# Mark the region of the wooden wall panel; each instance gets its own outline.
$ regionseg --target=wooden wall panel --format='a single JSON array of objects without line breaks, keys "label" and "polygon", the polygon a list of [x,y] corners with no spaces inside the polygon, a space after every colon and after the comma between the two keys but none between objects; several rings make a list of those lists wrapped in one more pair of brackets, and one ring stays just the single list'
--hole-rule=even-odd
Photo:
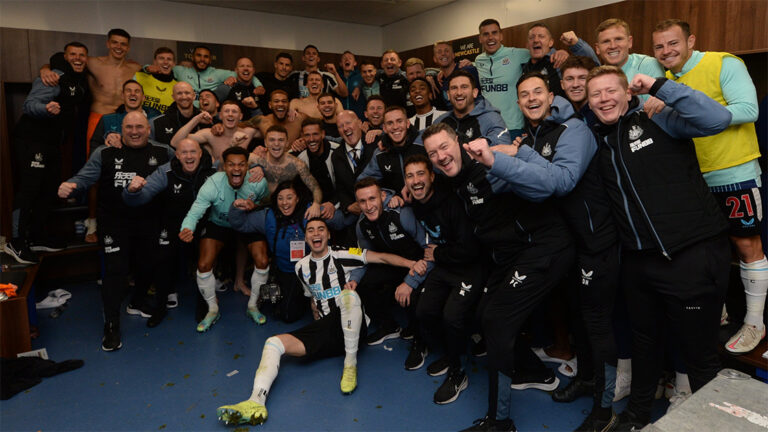
[{"label": "wooden wall panel", "polygon": [[0,63],[0,81],[9,82],[26,82],[30,75],[30,67],[28,30],[18,29],[0,28]]},{"label": "wooden wall panel", "polygon": [[[768,51],[768,0],[686,0],[656,1],[629,0],[540,20],[551,28],[556,40],[564,31],[573,30],[581,38],[593,45],[595,41],[595,29],[600,22],[611,17],[618,17],[627,21],[633,34],[633,52],[652,55],[652,45],[651,34],[656,23],[667,18],[678,18],[688,21],[697,37],[696,49],[703,50],[726,51],[738,54]],[[504,44],[508,46],[525,47],[528,27],[534,22],[503,28]],[[422,47],[401,52],[401,56],[405,58],[415,56],[422,58],[428,66],[433,66],[431,47]],[[557,40],[555,48],[564,48]]]}]

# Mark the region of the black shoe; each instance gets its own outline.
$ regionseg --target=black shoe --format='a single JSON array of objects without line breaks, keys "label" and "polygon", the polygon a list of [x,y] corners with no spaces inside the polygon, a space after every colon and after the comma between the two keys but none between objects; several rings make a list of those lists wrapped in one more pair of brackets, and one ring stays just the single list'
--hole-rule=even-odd
[{"label": "black shoe", "polygon": [[439,376],[444,374],[448,372],[450,365],[450,358],[448,355],[444,355],[427,366],[427,371],[428,375],[433,376]]},{"label": "black shoe", "polygon": [[647,422],[645,424],[641,421],[632,413],[626,410],[611,419],[612,423],[603,428],[601,432],[625,432],[640,431],[646,426]]},{"label": "black shoe", "polygon": [[522,374],[514,373],[511,378],[512,383],[510,387],[515,390],[523,390],[532,388],[547,391],[551,391],[556,390],[559,384],[559,380],[551,369],[547,369],[546,372],[534,374]]},{"label": "black shoe", "polygon": [[392,327],[380,326],[376,331],[371,334],[367,336],[366,341],[367,345],[371,346],[380,344],[386,340],[396,338],[400,335],[401,328],[396,326]]},{"label": "black shoe", "polygon": [[462,432],[484,431],[491,432],[517,432],[514,422],[510,419],[498,420],[489,418],[487,415],[485,417],[474,421],[472,426],[461,431]]},{"label": "black shoe", "polygon": [[147,324],[146,324],[148,328],[153,328],[157,326],[162,322],[168,312],[164,309],[160,310],[162,311],[158,311],[152,314],[150,318],[147,320]]},{"label": "black shoe", "polygon": [[407,327],[400,332],[400,338],[406,340],[412,340],[414,337],[416,332],[415,330],[415,326],[411,324],[410,323]]},{"label": "black shoe", "polygon": [[66,249],[67,245],[63,240],[54,238],[49,238],[30,242],[30,249],[35,252],[57,252]]},{"label": "black shoe", "polygon": [[119,328],[119,324],[114,322],[106,322],[104,328],[104,335],[102,341],[102,350],[108,352],[120,349],[122,347],[120,330]]},{"label": "black shoe", "polygon": [[485,340],[486,339],[482,338],[477,341],[473,340],[471,348],[471,354],[475,357],[482,357],[487,355],[487,351],[486,347]]},{"label": "black shoe", "polygon": [[411,348],[409,354],[405,362],[405,370],[416,370],[422,367],[428,354],[428,350],[426,346],[423,342],[417,340],[413,340]]},{"label": "black shoe", "polygon": [[594,392],[594,380],[587,381],[577,377],[575,377],[570,381],[568,385],[561,389],[556,389],[552,395],[552,399],[556,402],[572,402],[582,396],[591,396]]},{"label": "black shoe", "polygon": [[36,254],[30,249],[28,243],[19,239],[15,239],[10,241],[6,242],[3,251],[14,258],[19,264],[37,264],[39,260]]},{"label": "black shoe", "polygon": [[144,318],[148,318],[152,316],[151,313],[145,305],[137,306],[130,303],[126,308],[126,312],[130,315],[139,315]]},{"label": "black shoe", "polygon": [[433,399],[436,404],[447,404],[456,400],[461,392],[468,387],[468,378],[464,371],[459,368],[455,368],[449,372],[445,380],[435,393]]}]

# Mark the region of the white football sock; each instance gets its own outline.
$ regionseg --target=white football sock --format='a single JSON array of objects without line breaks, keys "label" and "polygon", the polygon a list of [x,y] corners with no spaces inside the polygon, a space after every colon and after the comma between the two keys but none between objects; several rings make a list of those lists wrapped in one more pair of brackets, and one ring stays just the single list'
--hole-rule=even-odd
[{"label": "white football sock", "polygon": [[208,313],[216,313],[219,309],[216,299],[215,282],[212,271],[210,271],[203,273],[197,270],[197,282],[198,288],[203,298],[208,305]]},{"label": "white football sock", "polygon": [[755,326],[759,329],[764,329],[763,317],[766,294],[768,290],[768,261],[765,256],[760,260],[749,263],[740,261],[740,274],[744,286],[746,297],[746,313],[744,323]]},{"label": "white football sock", "polygon": [[363,316],[360,297],[355,291],[344,289],[340,296],[340,308],[341,322],[344,339],[345,350],[346,354],[344,362],[344,366],[356,366],[357,362],[356,357],[358,349],[360,330]]},{"label": "white football sock", "polygon": [[284,345],[278,337],[273,336],[266,340],[264,346],[260,363],[255,375],[252,393],[249,399],[265,406],[267,396],[272,385],[278,374],[281,356],[285,353]]},{"label": "white football sock", "polygon": [[265,269],[261,269],[255,268],[251,276],[251,292],[248,303],[248,309],[254,309],[257,307],[257,303],[259,296],[261,287],[268,282],[269,270],[269,266]]}]

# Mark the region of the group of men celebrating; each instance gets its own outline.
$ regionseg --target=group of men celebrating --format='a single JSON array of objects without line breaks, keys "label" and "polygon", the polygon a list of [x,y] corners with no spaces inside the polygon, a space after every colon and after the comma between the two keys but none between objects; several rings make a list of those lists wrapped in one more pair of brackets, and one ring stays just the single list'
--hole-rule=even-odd
[{"label": "group of men celebrating", "polygon": [[[733,353],[751,352],[765,335],[763,311],[768,283],[768,266],[759,235],[762,216],[755,88],[742,61],[731,54],[694,51],[695,37],[684,20],[664,20],[652,31],[654,58],[633,53],[629,25],[620,19],[607,19],[597,28],[593,47],[569,30],[559,38],[572,51],[555,50],[551,29],[541,23],[530,26],[526,49],[505,47],[500,23],[489,18],[478,25],[482,52],[473,63],[456,61],[449,42],[436,42],[433,57],[441,73],[427,77],[422,62],[406,61],[406,74],[396,51],[383,53],[380,72],[370,63],[357,66],[353,53],[343,53],[340,73],[333,64],[320,71],[318,49],[310,44],[303,52],[304,70],[291,75],[292,56],[282,53],[275,58],[274,73],[254,73],[251,60],[239,58],[234,72],[212,68],[208,48],[196,47],[192,67],[174,66],[172,51],[157,50],[154,65],[143,67],[126,59],[130,39],[124,31],[109,32],[107,57],[88,58],[83,44],[71,43],[40,72],[14,135],[21,180],[19,234],[8,251],[18,259],[34,262],[33,250],[56,250],[45,237],[34,238],[54,200],[50,190],[60,172],[59,142],[89,87],[93,96],[92,123],[102,140],[78,174],[57,186],[63,199],[99,184],[96,213],[106,269],[102,290],[105,320],[102,348],[110,352],[120,347],[119,310],[133,276],[136,290],[128,309],[137,313],[152,282],[160,299],[148,312],[151,328],[162,321],[181,258],[193,252],[189,245],[199,238],[196,280],[201,296],[196,329],[205,333],[221,316],[216,299],[214,265],[224,246],[242,243],[235,283],[248,298],[247,314],[257,325],[267,320],[258,308],[259,294],[281,252],[309,302],[285,304],[283,319],[290,322],[311,311],[315,320],[303,328],[266,339],[250,399],[218,408],[218,417],[227,424],[260,423],[267,420],[266,399],[284,354],[311,359],[344,355],[340,391],[351,394],[357,386],[357,352],[361,340],[372,346],[397,336],[413,340],[404,368],[421,369],[431,349],[443,352],[425,371],[446,378],[434,395],[435,404],[453,403],[469,383],[465,368],[471,334],[481,333],[488,355],[488,411],[469,431],[512,431],[512,389],[557,389],[558,379],[532,352],[521,332],[535,310],[559,284],[575,295],[589,359],[578,366],[593,376],[588,382],[578,376],[552,396],[566,402],[585,394],[593,396],[593,408],[577,431],[623,431],[648,424],[659,375],[660,333],[671,333],[693,392],[713,378],[719,369],[717,337],[728,281],[731,245],[738,255],[748,307],[743,326],[725,345]],[[617,347],[612,314],[618,298],[626,299],[634,357],[629,406],[619,415],[612,408],[617,377]],[[243,278],[246,255],[254,266],[249,288]],[[404,307],[408,326],[400,326],[393,308]],[[131,259],[149,250],[158,252],[158,260]],[[131,269],[133,263],[153,264],[151,268]],[[170,93],[147,97],[161,87]],[[151,122],[151,110],[165,112]]]}]

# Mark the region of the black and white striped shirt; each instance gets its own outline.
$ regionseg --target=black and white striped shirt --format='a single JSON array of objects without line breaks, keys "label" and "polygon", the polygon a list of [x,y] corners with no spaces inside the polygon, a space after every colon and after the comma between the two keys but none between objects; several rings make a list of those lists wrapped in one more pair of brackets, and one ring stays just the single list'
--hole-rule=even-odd
[{"label": "black and white striped shirt", "polygon": [[431,125],[435,120],[446,112],[446,111],[437,110],[434,106],[430,111],[424,114],[417,114],[409,118],[409,122],[419,131],[425,129]]},{"label": "black and white striped shirt", "polygon": [[366,264],[366,250],[357,248],[346,249],[330,246],[328,254],[322,258],[316,259],[309,255],[301,259],[295,266],[296,275],[302,283],[304,287],[305,296],[313,298],[321,317],[328,315],[333,311],[339,309],[338,299],[345,284],[350,280],[350,273],[355,270],[360,269]]}]

